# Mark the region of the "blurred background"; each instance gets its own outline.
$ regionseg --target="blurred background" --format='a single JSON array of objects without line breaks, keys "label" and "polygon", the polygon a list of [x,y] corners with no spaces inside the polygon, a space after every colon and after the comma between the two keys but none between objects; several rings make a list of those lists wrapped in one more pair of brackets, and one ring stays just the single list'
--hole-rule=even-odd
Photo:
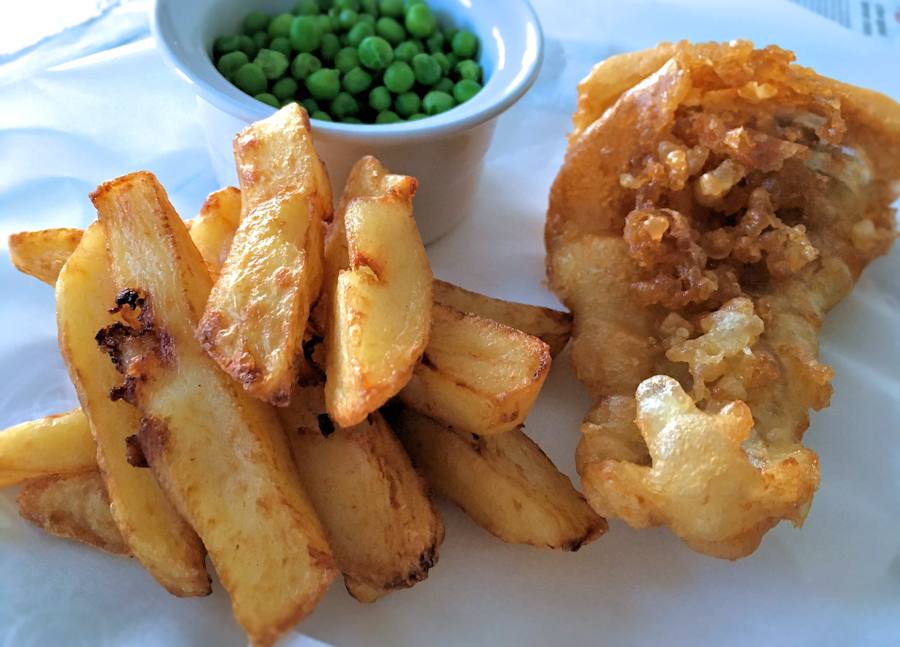
[{"label": "blurred background", "polygon": [[[0,13],[0,84],[9,83],[46,68],[149,36],[148,12],[153,0],[37,0],[25,3],[7,3]],[[852,30],[878,40],[900,42],[900,0],[786,0],[794,3]],[[567,2],[560,2],[558,12],[565,13]],[[743,0],[748,9],[760,3]],[[594,0],[598,5],[619,3]],[[642,1],[650,10],[654,2]],[[742,2],[729,2],[736,7]]]}]

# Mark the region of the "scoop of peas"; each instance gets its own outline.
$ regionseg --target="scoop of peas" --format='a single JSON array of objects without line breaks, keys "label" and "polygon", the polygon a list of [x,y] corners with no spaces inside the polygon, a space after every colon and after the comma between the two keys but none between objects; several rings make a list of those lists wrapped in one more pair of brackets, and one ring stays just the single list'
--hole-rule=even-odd
[{"label": "scoop of peas", "polygon": [[314,120],[382,124],[416,120],[447,111],[470,99],[482,89],[483,71],[477,60],[480,42],[473,32],[441,25],[424,0],[298,0],[292,12],[272,15],[259,11],[250,11],[241,23],[241,33],[215,38],[212,56],[218,71],[235,86],[260,101],[277,108],[291,102],[300,102]]}]

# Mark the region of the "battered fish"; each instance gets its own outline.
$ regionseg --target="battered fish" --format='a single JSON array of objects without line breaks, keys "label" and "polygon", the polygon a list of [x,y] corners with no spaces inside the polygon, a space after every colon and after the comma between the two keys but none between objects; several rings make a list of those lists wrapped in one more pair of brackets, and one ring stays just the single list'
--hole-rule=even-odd
[{"label": "battered fish", "polygon": [[600,63],[579,86],[579,103],[565,161],[551,191],[545,234],[549,284],[574,314],[573,365],[596,401],[583,423],[576,461],[587,499],[600,515],[619,517],[635,528],[665,524],[696,551],[730,560],[752,553],[769,529],[784,519],[801,525],[820,481],[816,455],[801,444],[811,410],[828,406],[832,370],[818,361],[818,335],[825,313],[848,293],[869,261],[887,252],[897,234],[892,204],[900,184],[900,105],[885,96],[819,76],[793,62],[793,53],[774,46],[756,50],[748,41],[723,44],[663,44],[651,50],[617,56]]}]

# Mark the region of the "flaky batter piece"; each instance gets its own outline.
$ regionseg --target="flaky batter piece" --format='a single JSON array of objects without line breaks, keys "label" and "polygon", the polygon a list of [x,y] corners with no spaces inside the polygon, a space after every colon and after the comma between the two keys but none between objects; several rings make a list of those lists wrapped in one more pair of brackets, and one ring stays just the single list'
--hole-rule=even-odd
[{"label": "flaky batter piece", "polygon": [[597,402],[585,418],[576,458],[586,496],[600,514],[620,517],[635,528],[665,524],[696,551],[732,559],[754,552],[765,532],[782,520],[803,523],[819,479],[816,455],[801,444],[811,410],[828,406],[832,370],[818,361],[818,336],[826,311],[847,294],[868,262],[887,251],[897,234],[892,204],[900,185],[900,106],[885,96],[821,77],[793,62],[793,54],[774,46],[756,50],[748,41],[723,44],[670,44],[605,60],[579,85],[579,102],[566,159],[552,187],[545,234],[549,284],[574,314],[572,355],[575,371]]}]

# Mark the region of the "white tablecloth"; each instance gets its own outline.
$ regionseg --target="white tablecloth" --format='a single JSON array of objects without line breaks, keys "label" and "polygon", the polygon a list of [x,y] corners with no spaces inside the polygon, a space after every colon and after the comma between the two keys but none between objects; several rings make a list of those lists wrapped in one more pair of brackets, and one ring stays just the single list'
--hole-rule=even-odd
[{"label": "white tablecloth", "polygon": [[[895,432],[900,413],[900,353],[894,335],[900,320],[900,255],[897,251],[868,270],[856,292],[836,309],[825,329],[824,359],[837,368],[832,408],[814,416],[808,441],[821,456],[823,485],[803,530],[783,526],[770,533],[755,556],[733,564],[697,556],[662,529],[635,532],[614,521],[608,535],[575,555],[504,545],[481,531],[450,506],[443,506],[448,531],[439,562],[426,582],[366,607],[355,603],[338,582],[301,631],[337,645],[406,644],[701,644],[883,644],[900,640],[900,496],[900,445]],[[477,198],[478,211],[455,232],[428,249],[436,274],[471,288],[517,300],[553,305],[556,301],[543,286],[542,228],[548,188],[562,157],[576,83],[593,62],[615,52],[649,46],[663,39],[725,39],[747,37],[796,49],[801,62],[826,73],[900,97],[896,47],[870,41],[786,2],[759,0],[734,10],[709,1],[607,2],[537,1],[548,46],[541,76],[528,96],[501,119]],[[92,57],[2,88],[0,103],[0,236],[22,229],[86,225],[94,216],[86,194],[101,181],[139,168],[156,172],[183,216],[192,216],[214,184],[189,87],[164,65],[149,41]],[[230,616],[221,587],[208,599],[178,600],[167,595],[134,563],[46,536],[16,517],[13,493],[0,493],[0,645],[240,645],[245,641]],[[75,406],[56,347],[52,290],[18,274],[0,258],[0,425]],[[557,363],[526,429],[572,475],[578,422],[589,403],[563,356]]]}]

